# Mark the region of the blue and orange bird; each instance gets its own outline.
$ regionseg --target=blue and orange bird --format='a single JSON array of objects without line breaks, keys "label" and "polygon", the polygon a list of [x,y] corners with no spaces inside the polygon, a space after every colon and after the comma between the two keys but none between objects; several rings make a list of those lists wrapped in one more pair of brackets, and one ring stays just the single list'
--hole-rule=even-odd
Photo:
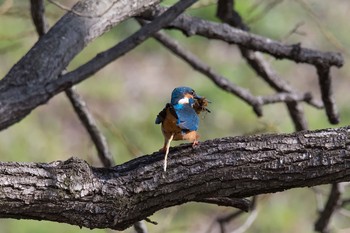
[{"label": "blue and orange bird", "polygon": [[194,146],[198,145],[199,134],[197,132],[199,123],[199,119],[198,115],[203,111],[211,112],[205,107],[208,105],[209,101],[205,98],[198,95],[196,93],[192,88],[188,87],[178,87],[173,90],[171,97],[171,102],[166,104],[165,108],[158,114],[155,123],[157,124],[161,124],[161,128],[164,138],[164,145],[161,151],[165,152],[164,165],[164,171],[166,171],[167,163],[167,156],[169,152],[170,144],[172,140],[187,140],[193,143],[192,145]]}]

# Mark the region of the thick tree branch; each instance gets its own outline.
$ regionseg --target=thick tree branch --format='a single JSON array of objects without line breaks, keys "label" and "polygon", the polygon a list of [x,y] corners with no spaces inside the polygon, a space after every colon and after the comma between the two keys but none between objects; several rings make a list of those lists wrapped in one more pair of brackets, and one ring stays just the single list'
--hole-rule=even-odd
[{"label": "thick tree branch", "polygon": [[[115,165],[112,157],[108,147],[106,138],[98,128],[95,120],[93,116],[88,109],[86,103],[80,96],[73,86],[65,90],[65,92],[82,124],[85,128],[89,134],[91,139],[95,146],[98,153],[99,158],[104,167],[110,167]],[[31,0],[31,13],[34,24],[38,33],[39,37],[43,36],[48,30],[48,25],[44,14],[45,10],[44,4],[43,0]],[[148,233],[146,226],[144,222],[141,221],[134,223],[134,228],[137,233]]]},{"label": "thick tree branch", "polygon": [[[287,59],[299,63],[305,63],[313,65],[324,65],[340,67],[343,65],[343,59],[340,53],[330,52],[323,52],[302,47],[298,44],[292,45],[287,45],[277,41],[233,28],[228,25],[212,22],[182,14],[173,21],[167,28],[174,28],[178,29],[189,36],[198,35],[211,39],[215,39],[222,40],[228,43],[237,44],[252,50],[259,51],[269,54],[278,59]],[[146,20],[152,20],[167,9],[166,8],[157,6],[159,7],[150,9],[142,13],[141,17]]]},{"label": "thick tree branch", "polygon": [[163,154],[159,152],[132,160],[124,164],[111,168],[95,168],[80,160],[76,159],[48,164],[0,162],[0,217],[42,219],[68,223],[91,228],[109,228],[121,230],[161,209],[191,201],[198,201],[225,197],[234,198],[242,198],[264,193],[271,193],[298,187],[312,186],[329,183],[350,181],[350,127],[315,131],[304,131],[291,134],[222,138],[203,142],[195,149],[188,144],[171,149],[167,173],[162,172]]},{"label": "thick tree branch", "polygon": [[75,70],[68,73],[63,76],[55,82],[50,83],[49,82],[45,89],[52,93],[57,94],[63,87],[64,89],[66,85],[70,85],[78,83],[84,80],[114,60],[120,57],[134,48],[143,42],[155,33],[167,25],[175,19],[184,11],[197,0],[181,0],[176,4],[165,11],[157,17],[150,23],[144,26],[133,34],[124,40],[113,47],[97,55],[97,56]]},{"label": "thick tree branch", "polygon": [[0,82],[0,129],[3,129],[25,117],[35,107],[48,101],[53,94],[44,89],[44,84],[55,80],[72,59],[91,41],[122,21],[134,15],[139,14],[150,6],[159,2],[159,0],[131,0],[127,1],[111,0],[100,1],[86,0],[81,0],[73,7],[74,11],[80,12],[85,15],[94,15],[104,13],[98,17],[82,17],[72,12],[66,13],[33,47],[10,71]]},{"label": "thick tree branch", "polygon": [[[42,57],[52,57],[52,54],[47,55],[40,49],[45,49],[44,45],[39,46],[40,42],[45,43],[46,38],[48,41],[55,40],[51,38],[47,39],[47,36],[56,33],[56,39],[60,37],[60,30],[67,30],[62,25],[65,21],[61,20],[46,34],[43,37],[17,65],[16,64],[6,77],[0,81],[0,97],[0,129],[3,129],[25,117],[31,110],[39,105],[44,103],[56,94],[84,80],[108,64],[112,61],[128,52],[144,41],[155,32],[167,25],[190,6],[198,0],[181,0],[161,14],[151,23],[147,25],[120,43],[108,50],[99,54],[93,59],[72,72],[66,74],[58,79],[51,80],[58,77],[60,73],[56,73],[58,65],[62,72],[61,63],[66,64],[62,59],[58,59],[63,55],[59,53],[54,60],[54,67],[50,64],[42,64],[41,70],[47,65],[45,69],[50,71],[51,78],[47,78],[41,74],[29,81],[22,77],[12,76],[12,70],[15,69],[18,74],[23,76],[22,72],[33,74],[38,74],[38,71],[31,69],[34,67],[26,67],[30,62],[29,58],[33,52],[35,57],[39,55],[34,52],[39,50]],[[138,13],[144,9],[143,5],[133,3],[129,1],[124,3],[128,6],[138,5],[138,9],[131,9],[125,17]],[[104,15],[113,10],[117,6],[121,7],[122,1],[116,1]],[[95,25],[86,24],[89,33]],[[85,39],[88,42],[94,38],[90,38],[91,34],[87,34]],[[109,27],[114,26],[113,21],[107,23]],[[21,96],[12,97],[20,91]],[[96,18],[85,18],[88,22]],[[66,61],[67,63],[74,57],[70,56]],[[69,13],[76,17],[81,18],[72,12]],[[65,49],[69,49],[68,45],[73,46],[68,42]],[[10,111],[14,114],[1,114]],[[98,32],[103,32],[99,27]],[[52,72],[56,74],[52,78]],[[91,5],[97,4],[92,1]],[[77,47],[73,50],[78,52]],[[25,67],[20,66],[23,62]],[[143,1],[143,4],[150,5]],[[77,33],[69,31],[75,35]],[[77,39],[80,35],[72,39]],[[126,13],[124,8],[122,12]],[[115,24],[120,22],[123,18]],[[95,22],[96,24],[101,22]],[[10,82],[6,81],[10,79]]]},{"label": "thick tree branch", "polygon": [[[106,0],[103,4],[98,4],[94,1],[84,0],[75,6],[74,10],[84,14],[95,15],[105,11],[100,17],[82,17],[72,12],[68,12],[11,70],[5,78],[0,81],[0,129],[3,129],[25,117],[34,108],[48,101],[51,97],[73,85],[82,81],[92,75],[111,61],[123,55],[142,41],[155,31],[171,22],[169,27],[176,27],[189,35],[196,34],[215,39],[220,39],[232,43],[236,43],[245,47],[269,53],[278,58],[286,58],[298,62],[331,66],[341,67],[344,61],[339,53],[321,52],[296,46],[290,46],[232,28],[227,25],[210,22],[183,15],[172,21],[172,19],[162,20],[163,24],[158,25],[159,21],[150,26],[152,32],[145,30],[141,33],[105,52],[100,54],[94,59],[74,71],[69,73],[58,79],[57,77],[70,61],[86,44],[112,26],[135,14],[139,14],[153,4],[157,3],[157,0],[142,1],[142,5],[138,3],[139,0],[128,1],[125,6],[123,1]],[[153,20],[165,10],[165,8],[158,8],[158,10],[151,10],[146,14],[142,14],[145,18]],[[56,38],[64,38],[59,40]]]}]

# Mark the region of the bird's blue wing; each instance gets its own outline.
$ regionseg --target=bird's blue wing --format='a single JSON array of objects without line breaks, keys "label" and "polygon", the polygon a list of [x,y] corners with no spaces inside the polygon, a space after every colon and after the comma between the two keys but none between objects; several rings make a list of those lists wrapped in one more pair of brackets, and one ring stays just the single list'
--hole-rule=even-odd
[{"label": "bird's blue wing", "polygon": [[185,130],[196,131],[198,128],[199,120],[198,116],[195,111],[191,106],[187,104],[183,105],[179,105],[179,104],[174,106],[175,111],[177,116],[177,124],[180,128]]}]

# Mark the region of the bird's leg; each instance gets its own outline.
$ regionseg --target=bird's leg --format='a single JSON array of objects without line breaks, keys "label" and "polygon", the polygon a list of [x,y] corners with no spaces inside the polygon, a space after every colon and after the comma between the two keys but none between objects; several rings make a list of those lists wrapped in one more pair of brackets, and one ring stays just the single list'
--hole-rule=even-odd
[{"label": "bird's leg", "polygon": [[166,148],[167,142],[165,142],[163,147],[160,149],[159,148],[159,152],[164,152],[165,153],[166,152]]},{"label": "bird's leg", "polygon": [[169,141],[169,138],[165,137],[164,138],[164,143],[162,148],[158,150],[160,151],[158,152],[162,152],[165,153],[166,151],[167,145]]},{"label": "bird's leg", "polygon": [[193,148],[197,147],[199,145],[199,141],[197,140],[201,137],[200,136],[195,130],[195,134],[194,139],[192,145]]},{"label": "bird's leg", "polygon": [[[169,151],[171,141],[173,140],[174,135],[173,133],[169,139],[168,139],[166,144],[165,147],[165,151],[164,166],[164,172],[166,172],[167,164],[167,158]],[[164,148],[163,149],[164,151]]]}]

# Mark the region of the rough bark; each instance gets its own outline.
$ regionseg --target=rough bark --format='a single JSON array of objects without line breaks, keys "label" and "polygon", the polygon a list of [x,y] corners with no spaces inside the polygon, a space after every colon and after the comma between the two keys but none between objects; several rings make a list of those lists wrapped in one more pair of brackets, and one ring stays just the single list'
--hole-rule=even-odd
[{"label": "rough bark", "polygon": [[86,162],[74,158],[63,162],[59,161],[47,164],[39,163],[0,163],[0,218],[24,218],[57,221],[92,228],[109,228],[122,230],[161,209],[191,201],[202,201],[218,198],[240,198],[265,193],[271,193],[293,188],[347,181],[350,180],[349,146],[350,142],[350,127],[315,131],[304,131],[291,134],[220,138],[201,143],[196,149],[187,144],[171,149],[166,173],[162,172],[163,154],[157,153],[137,158],[126,163],[112,168],[100,168],[90,167]]},{"label": "rough bark", "polygon": [[67,12],[33,47],[10,71],[0,82],[0,128],[3,129],[20,120],[25,116],[29,114],[31,110],[37,106],[46,102],[53,94],[47,91],[43,84],[48,83],[58,78],[59,74],[65,69],[71,60],[91,41],[122,21],[140,13],[151,6],[159,2],[161,0],[105,0],[101,1],[87,0],[82,0],[77,3],[70,12]]}]

